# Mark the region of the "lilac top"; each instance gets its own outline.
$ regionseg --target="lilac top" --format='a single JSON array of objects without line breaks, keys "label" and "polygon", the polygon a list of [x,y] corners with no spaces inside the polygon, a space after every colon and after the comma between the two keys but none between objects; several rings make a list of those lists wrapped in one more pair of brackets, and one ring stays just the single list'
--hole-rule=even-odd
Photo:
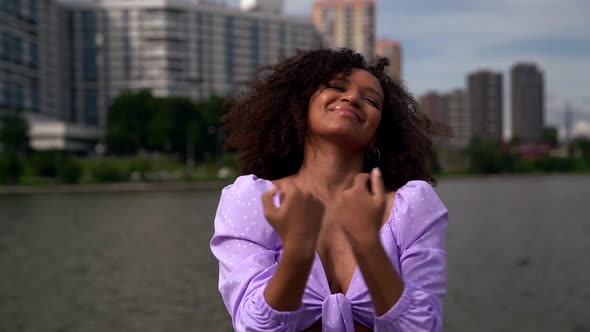
[{"label": "lilac top", "polygon": [[223,189],[215,218],[215,232],[211,241],[211,250],[219,262],[219,289],[236,331],[302,331],[321,318],[323,331],[354,331],[354,320],[376,331],[442,331],[442,303],[446,285],[446,266],[445,231],[448,219],[447,210],[431,186],[425,181],[410,181],[398,190],[388,220],[380,230],[381,242],[391,261],[403,280],[404,289],[400,299],[389,311],[376,317],[369,292],[359,268],[356,268],[346,294],[331,294],[327,279],[320,258],[316,253],[303,297],[301,307],[297,311],[283,312],[275,310],[267,304],[263,295],[264,288],[276,269],[282,250],[281,240],[263,215],[261,194],[272,187],[272,182],[250,175],[237,177],[235,183]]}]

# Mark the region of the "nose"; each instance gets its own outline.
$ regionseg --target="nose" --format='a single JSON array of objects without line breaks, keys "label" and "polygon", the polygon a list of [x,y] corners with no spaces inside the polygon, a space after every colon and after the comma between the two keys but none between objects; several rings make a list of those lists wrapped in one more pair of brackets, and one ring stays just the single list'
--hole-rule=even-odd
[{"label": "nose", "polygon": [[342,96],[342,100],[348,102],[357,106],[360,104],[360,100],[361,98],[360,93],[356,90],[358,89],[348,89]]}]

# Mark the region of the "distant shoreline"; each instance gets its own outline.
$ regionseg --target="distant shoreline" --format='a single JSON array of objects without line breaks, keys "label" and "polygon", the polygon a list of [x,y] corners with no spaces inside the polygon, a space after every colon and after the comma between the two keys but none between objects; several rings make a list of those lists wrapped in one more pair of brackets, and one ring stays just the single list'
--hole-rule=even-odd
[{"label": "distant shoreline", "polygon": [[[95,184],[67,184],[45,185],[0,185],[0,196],[5,195],[30,194],[61,194],[84,193],[106,193],[129,192],[161,192],[184,191],[201,191],[220,190],[227,185],[232,183],[234,178],[225,180],[212,180],[193,182],[126,182]],[[484,179],[530,177],[543,177],[574,176],[589,177],[590,173],[505,173],[503,174],[452,174],[435,177],[440,182],[447,180],[457,180],[479,178]]]},{"label": "distant shoreline", "polygon": [[22,185],[0,186],[0,195],[29,194],[59,194],[82,193],[105,193],[128,192],[155,192],[180,191],[219,190],[230,183],[232,181],[223,181],[186,182],[127,182],[96,184],[67,184],[45,185]]}]

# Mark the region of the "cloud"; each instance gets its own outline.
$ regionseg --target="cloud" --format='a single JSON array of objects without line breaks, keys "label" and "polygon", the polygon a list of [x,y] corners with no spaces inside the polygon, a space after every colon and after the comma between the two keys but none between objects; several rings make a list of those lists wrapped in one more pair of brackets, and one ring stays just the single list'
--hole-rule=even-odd
[{"label": "cloud", "polygon": [[570,38],[566,36],[562,38],[542,38],[519,40],[513,40],[498,43],[481,48],[478,52],[483,55],[510,55],[514,56],[533,55],[555,56],[572,57],[585,57],[590,56],[590,44],[587,38]]},{"label": "cloud", "polygon": [[572,131],[572,133],[574,137],[579,136],[583,136],[590,137],[590,121],[581,120],[576,122],[574,127]]},{"label": "cloud", "polygon": [[[506,99],[504,119],[509,126],[509,69],[516,61],[536,62],[545,73],[546,95],[552,96],[548,101],[547,112],[549,121],[557,124],[560,120],[560,112],[566,102],[571,101],[582,114],[590,114],[590,76],[582,74],[586,68],[590,68],[590,34],[588,30],[588,14],[590,10],[590,0],[506,0],[484,1],[462,0],[377,0],[377,37],[382,38],[398,39],[402,44],[404,60],[403,68],[404,78],[412,92],[419,94],[429,90],[445,90],[465,86],[465,78],[468,73],[482,67],[503,72]],[[310,15],[314,0],[285,0],[285,12],[290,15]],[[240,0],[229,0],[230,3],[238,4]]]}]

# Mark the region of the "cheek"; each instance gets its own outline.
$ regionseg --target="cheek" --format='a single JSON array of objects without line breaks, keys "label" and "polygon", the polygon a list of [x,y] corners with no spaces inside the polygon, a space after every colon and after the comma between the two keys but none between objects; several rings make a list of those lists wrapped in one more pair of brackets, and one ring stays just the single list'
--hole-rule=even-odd
[{"label": "cheek", "polygon": [[316,117],[320,115],[324,110],[324,108],[328,105],[329,99],[328,101],[329,97],[326,93],[320,93],[316,92],[310,99],[310,100],[308,108],[308,120],[309,122],[310,118]]},{"label": "cheek", "polygon": [[381,112],[376,110],[372,110],[370,114],[371,118],[370,124],[370,128],[374,130],[376,132],[381,123],[382,115],[381,117]]}]

